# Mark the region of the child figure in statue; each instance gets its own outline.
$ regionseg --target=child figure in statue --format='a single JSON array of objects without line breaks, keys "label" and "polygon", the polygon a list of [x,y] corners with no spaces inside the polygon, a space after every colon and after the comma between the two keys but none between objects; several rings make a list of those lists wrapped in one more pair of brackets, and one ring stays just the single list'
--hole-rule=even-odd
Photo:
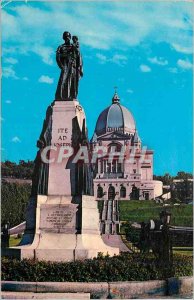
[{"label": "child figure in statue", "polygon": [[71,44],[71,34],[66,31],[63,33],[63,38],[65,43],[59,46],[56,53],[56,60],[58,65],[61,70],[60,78],[59,79],[56,93],[55,100],[60,101],[72,101],[73,99],[77,99],[79,78],[83,76],[82,64],[82,60],[79,48],[78,36],[73,36],[72,40],[73,42]]}]

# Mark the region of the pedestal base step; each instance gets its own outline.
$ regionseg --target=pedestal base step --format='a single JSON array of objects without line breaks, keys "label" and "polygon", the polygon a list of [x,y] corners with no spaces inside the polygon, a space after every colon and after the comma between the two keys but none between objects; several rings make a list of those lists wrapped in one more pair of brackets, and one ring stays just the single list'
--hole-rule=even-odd
[{"label": "pedestal base step", "polygon": [[1,299],[90,299],[90,293],[49,293],[41,293],[23,292],[13,292],[3,291],[5,292],[1,292]]},{"label": "pedestal base step", "polygon": [[33,244],[29,245],[21,246],[10,248],[3,249],[2,255],[6,256],[13,257],[20,259],[35,259],[39,260],[60,262],[63,261],[73,261],[77,260],[90,259],[98,256],[98,253],[103,253],[103,255],[109,254],[110,256],[119,255],[119,249],[114,247],[110,247],[103,242],[102,237],[98,234],[76,234],[78,235],[69,234],[43,233],[40,235],[36,235]]}]

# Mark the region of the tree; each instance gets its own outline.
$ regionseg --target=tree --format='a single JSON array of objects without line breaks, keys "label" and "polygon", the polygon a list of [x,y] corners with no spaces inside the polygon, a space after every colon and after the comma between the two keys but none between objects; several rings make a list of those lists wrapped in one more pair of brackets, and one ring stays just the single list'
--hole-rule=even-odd
[{"label": "tree", "polygon": [[34,165],[33,161],[29,161],[25,162],[24,160],[20,160],[18,164],[8,161],[3,162],[2,165],[2,177],[10,177],[24,179],[31,179],[32,177],[32,176]]},{"label": "tree", "polygon": [[154,180],[158,180],[163,182],[164,185],[170,185],[172,183],[173,179],[173,178],[169,173],[165,173],[163,176],[158,176],[154,175],[153,178]]},{"label": "tree", "polygon": [[176,174],[178,175],[174,178],[177,179],[184,179],[182,180],[192,179],[193,177],[194,176],[190,173],[187,173],[183,171],[180,171]]},{"label": "tree", "polygon": [[31,190],[31,185],[29,184],[22,184],[14,183],[2,182],[1,203],[1,220],[2,224],[6,222],[9,222],[11,227],[15,226],[19,224],[25,220],[25,213]]}]

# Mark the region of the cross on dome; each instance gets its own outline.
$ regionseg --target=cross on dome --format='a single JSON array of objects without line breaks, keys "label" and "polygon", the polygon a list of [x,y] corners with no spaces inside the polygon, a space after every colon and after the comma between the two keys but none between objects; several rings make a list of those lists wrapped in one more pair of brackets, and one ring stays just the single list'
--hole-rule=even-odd
[{"label": "cross on dome", "polygon": [[114,95],[112,99],[112,103],[119,103],[120,101],[120,99],[117,92],[118,87],[114,86],[116,87],[114,87],[115,91]]}]

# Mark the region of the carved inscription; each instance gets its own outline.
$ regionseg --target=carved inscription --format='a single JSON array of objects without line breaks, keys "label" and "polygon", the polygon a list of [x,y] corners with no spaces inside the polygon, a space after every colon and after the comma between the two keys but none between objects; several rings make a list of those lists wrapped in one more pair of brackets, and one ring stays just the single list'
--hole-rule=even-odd
[{"label": "carved inscription", "polygon": [[41,210],[40,229],[49,230],[59,232],[57,231],[64,232],[69,232],[69,230],[73,232],[74,232],[75,228],[76,212],[76,206],[71,204],[67,205],[41,205]]},{"label": "carved inscription", "polygon": [[71,146],[71,143],[67,142],[71,140],[71,136],[69,132],[69,128],[58,128],[57,131],[57,142],[54,143],[54,146]]},{"label": "carved inscription", "polygon": [[46,218],[46,223],[49,223],[50,226],[54,228],[60,229],[65,227],[65,225],[72,221],[73,215],[73,213],[71,212],[69,213],[64,211],[56,210],[49,214],[49,212]]}]

